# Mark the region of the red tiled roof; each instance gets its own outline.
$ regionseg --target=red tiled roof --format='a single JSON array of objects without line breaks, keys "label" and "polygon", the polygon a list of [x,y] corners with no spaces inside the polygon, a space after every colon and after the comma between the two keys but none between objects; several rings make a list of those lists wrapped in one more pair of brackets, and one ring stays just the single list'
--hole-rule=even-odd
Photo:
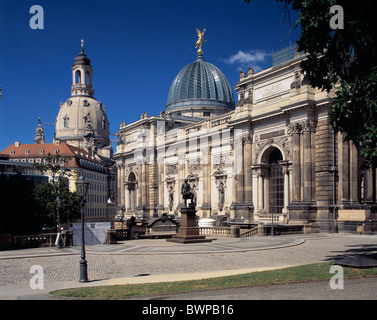
[{"label": "red tiled roof", "polygon": [[62,142],[57,145],[55,143],[37,144],[19,144],[19,147],[13,144],[4,149],[0,154],[5,154],[9,156],[10,160],[17,159],[36,159],[45,157],[49,154],[54,155],[57,151],[63,157],[72,157],[72,159],[68,162],[67,167],[81,167],[78,163],[78,159],[84,159],[96,163],[100,164],[100,162],[94,159],[90,156],[88,152],[83,149],[72,146]]}]

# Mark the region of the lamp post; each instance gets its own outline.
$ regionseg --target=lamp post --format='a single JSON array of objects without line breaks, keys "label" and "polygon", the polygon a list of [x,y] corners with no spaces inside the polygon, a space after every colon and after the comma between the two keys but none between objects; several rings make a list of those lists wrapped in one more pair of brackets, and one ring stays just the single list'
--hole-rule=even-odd
[{"label": "lamp post", "polygon": [[89,282],[87,274],[87,262],[85,258],[85,244],[84,223],[84,212],[85,198],[87,194],[88,190],[89,182],[85,180],[84,179],[82,175],[77,182],[76,180],[76,189],[78,194],[81,198],[81,216],[82,238],[81,255],[80,266],[80,277],[79,282]]},{"label": "lamp post", "polygon": [[57,233],[56,244],[57,248],[61,248],[60,240],[61,238],[60,221],[60,212],[61,200],[59,196],[60,195],[58,195],[55,201],[56,201],[57,211],[57,215],[58,229]]}]

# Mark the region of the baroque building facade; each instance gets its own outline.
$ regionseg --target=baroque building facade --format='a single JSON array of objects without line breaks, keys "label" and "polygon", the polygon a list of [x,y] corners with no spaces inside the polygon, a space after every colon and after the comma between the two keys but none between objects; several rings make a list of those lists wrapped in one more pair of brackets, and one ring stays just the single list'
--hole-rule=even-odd
[{"label": "baroque building facade", "polygon": [[[55,133],[54,142],[59,144],[63,142],[71,146],[82,149],[87,153],[89,157],[101,165],[106,176],[106,178],[91,174],[85,174],[85,179],[93,180],[94,188],[100,188],[93,191],[95,193],[106,190],[106,196],[94,195],[90,201],[102,202],[102,206],[107,207],[106,212],[101,209],[104,214],[103,219],[96,214],[98,221],[111,220],[115,217],[117,202],[117,171],[113,157],[113,151],[110,138],[110,126],[104,105],[94,97],[93,78],[93,68],[90,60],[84,52],[84,41],[81,39],[81,52],[75,58],[72,67],[72,78],[71,95],[64,103],[60,103],[59,111],[55,123]],[[97,179],[106,181],[106,187],[99,185]]]},{"label": "baroque building facade", "polygon": [[[68,174],[61,176],[57,180],[65,182],[67,188],[72,192],[76,191],[76,183],[81,175],[90,182],[88,194],[86,199],[87,203],[85,207],[85,218],[87,222],[96,221],[109,221],[113,219],[114,215],[108,205],[108,176],[106,168],[102,162],[95,159],[86,151],[63,142],[56,141],[53,143],[44,143],[24,144],[17,142],[9,146],[0,153],[6,155],[12,163],[26,166],[29,165],[33,170],[39,171],[33,167],[33,163],[43,163],[48,155],[60,154],[62,160],[61,165],[70,170]],[[44,176],[51,180],[52,178],[51,172],[48,169]],[[26,172],[26,177],[30,174]],[[35,172],[31,173],[36,176]]]},{"label": "baroque building facade", "polygon": [[166,213],[174,214],[179,217],[183,201],[180,187],[187,178],[195,195],[197,214],[200,218],[217,216],[233,221],[252,223],[271,223],[272,219],[276,224],[303,224],[319,226],[323,231],[377,232],[376,199],[376,169],[363,170],[363,159],[358,156],[356,148],[351,142],[344,142],[342,134],[335,132],[327,125],[333,94],[317,90],[301,79],[300,63],[306,56],[298,54],[293,58],[257,73],[250,67],[247,73],[241,71],[240,80],[235,86],[239,101],[235,105],[228,81],[220,70],[205,60],[201,51],[196,61],[183,68],[174,80],[169,91],[167,107],[160,115],[150,116],[142,113],[139,121],[128,124],[122,121],[118,133],[120,138],[115,156],[118,172],[118,191],[119,199],[118,214],[125,217],[135,216],[146,219]]},{"label": "baroque building facade", "polygon": [[87,221],[91,222],[112,221],[116,215],[117,201],[117,170],[113,156],[113,151],[110,138],[109,124],[104,105],[94,97],[93,80],[92,82],[93,70],[90,60],[85,54],[82,40],[80,55],[75,57],[72,67],[72,78],[71,95],[64,103],[60,103],[59,110],[55,123],[55,134],[53,143],[46,143],[43,129],[39,118],[34,139],[34,144],[26,144],[18,142],[9,146],[1,152],[9,157],[11,161],[22,163],[41,163],[49,152],[53,155],[58,153],[64,158],[72,158],[66,166],[71,170],[70,176],[66,177],[69,182],[68,186],[71,191],[76,191],[75,181],[81,176],[90,182],[86,208]]}]

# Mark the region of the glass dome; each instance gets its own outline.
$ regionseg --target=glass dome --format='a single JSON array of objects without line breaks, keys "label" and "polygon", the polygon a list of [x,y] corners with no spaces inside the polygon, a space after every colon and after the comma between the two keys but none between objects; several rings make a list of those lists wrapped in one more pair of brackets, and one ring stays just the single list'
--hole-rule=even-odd
[{"label": "glass dome", "polygon": [[205,61],[202,55],[199,55],[196,61],[184,67],[175,78],[170,88],[167,102],[166,111],[172,111],[176,109],[181,109],[195,107],[206,107],[232,110],[234,107],[234,100],[232,90],[225,76],[217,67],[210,63]]}]

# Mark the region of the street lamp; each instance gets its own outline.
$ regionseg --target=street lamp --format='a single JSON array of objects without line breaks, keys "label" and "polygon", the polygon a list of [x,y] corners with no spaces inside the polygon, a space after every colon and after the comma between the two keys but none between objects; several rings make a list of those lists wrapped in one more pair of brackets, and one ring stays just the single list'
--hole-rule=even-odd
[{"label": "street lamp", "polygon": [[57,210],[57,215],[58,229],[57,233],[56,244],[57,248],[61,248],[60,240],[61,238],[60,221],[60,212],[61,200],[59,196],[60,195],[58,195],[55,201],[56,202]]},{"label": "street lamp", "polygon": [[75,182],[76,186],[76,190],[78,194],[81,198],[81,216],[82,238],[81,255],[80,266],[80,277],[79,282],[89,282],[87,274],[87,262],[85,258],[85,245],[84,224],[84,203],[86,195],[87,195],[89,183],[88,181],[84,180],[83,176],[80,176],[79,180]]}]

